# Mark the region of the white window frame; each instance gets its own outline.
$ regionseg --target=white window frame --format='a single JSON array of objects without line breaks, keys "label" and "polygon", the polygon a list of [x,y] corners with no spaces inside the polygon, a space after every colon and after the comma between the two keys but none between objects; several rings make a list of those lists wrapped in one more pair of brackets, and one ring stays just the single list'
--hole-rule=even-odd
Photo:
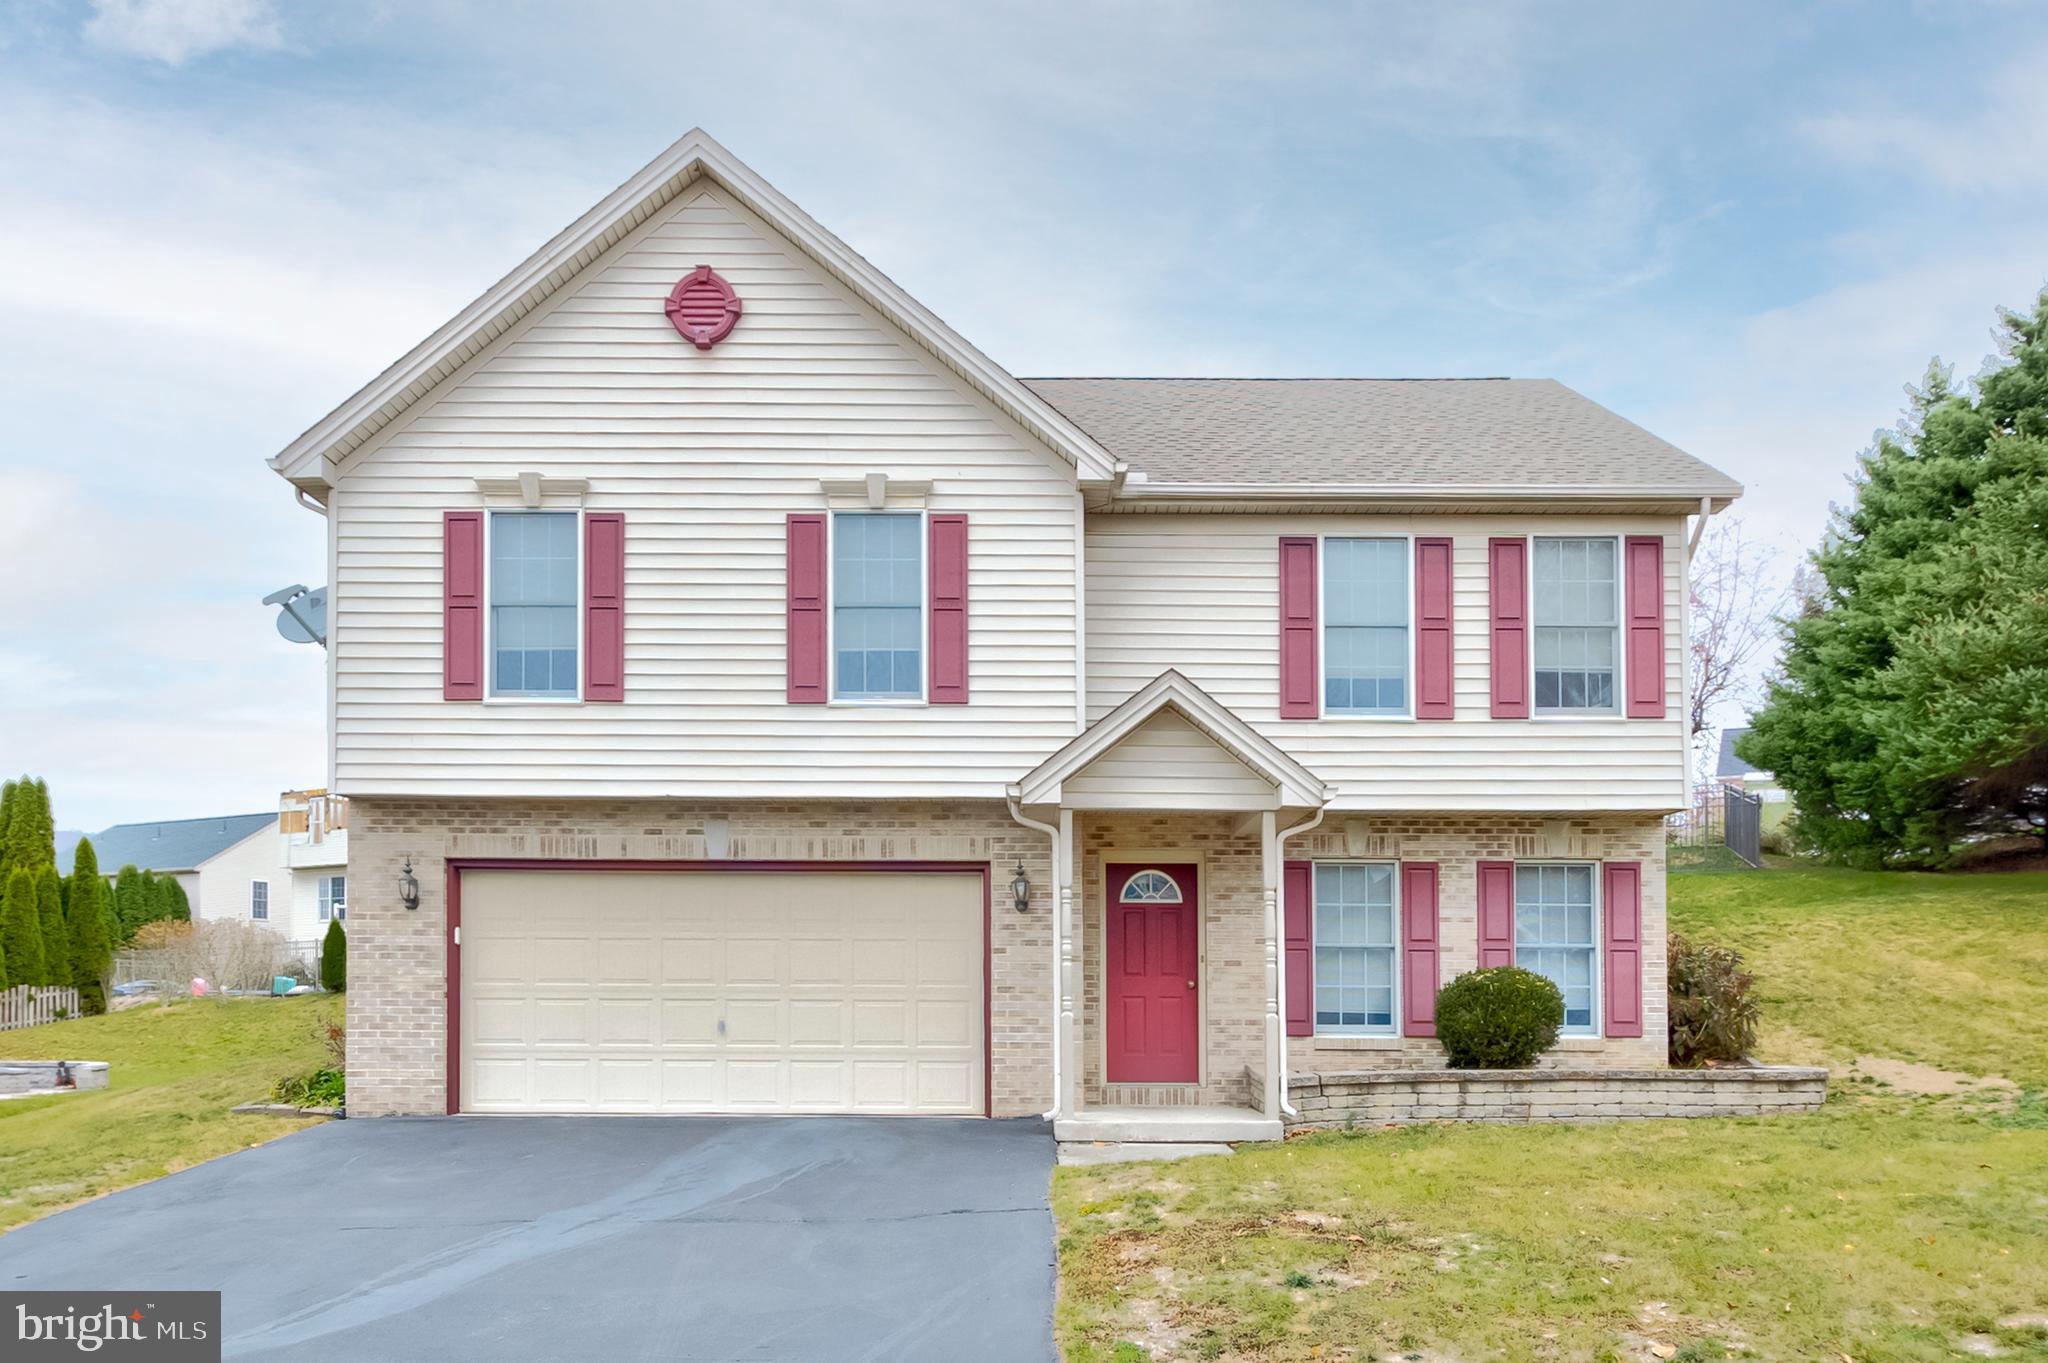
[{"label": "white window frame", "polygon": [[[1413,722],[1415,715],[1416,691],[1416,571],[1413,533],[1386,534],[1317,534],[1317,621],[1316,632],[1317,658],[1317,714],[1319,719],[1376,722]],[[1404,594],[1404,624],[1407,637],[1404,695],[1406,704],[1401,712],[1331,711],[1326,703],[1329,618],[1326,599],[1329,561],[1327,543],[1331,540],[1383,540],[1403,542],[1409,589]]]},{"label": "white window frame", "polygon": [[[1526,535],[1527,570],[1525,574],[1525,618],[1528,622],[1526,686],[1531,719],[1545,722],[1598,722],[1626,718],[1626,662],[1624,536],[1617,534],[1616,533]],[[1534,609],[1536,546],[1539,539],[1556,541],[1577,540],[1609,540],[1615,547],[1615,704],[1609,709],[1542,709],[1537,706],[1535,683],[1537,622]]]},{"label": "white window frame", "polygon": [[[250,883],[250,921],[269,922],[269,881],[262,879],[253,879]],[[262,903],[263,911],[260,915],[256,911],[256,891],[262,890]]]},{"label": "white window frame", "polygon": [[[1402,956],[1403,892],[1398,861],[1376,858],[1323,858],[1311,862],[1309,997],[1309,1013],[1313,1036],[1387,1039],[1403,1036],[1403,961]],[[1315,931],[1317,869],[1324,866],[1379,866],[1389,869],[1392,889],[1392,987],[1390,1022],[1382,1028],[1369,1025],[1346,1026],[1339,1024],[1324,1025],[1317,1022],[1315,953],[1319,940]]]},{"label": "white window frame", "polygon": [[[338,918],[345,922],[347,897],[346,884],[346,873],[338,875],[321,875],[316,882],[316,920],[324,924]],[[343,893],[338,899],[332,896],[332,883],[337,880],[343,881]],[[337,905],[342,909],[338,915],[332,912]]]},{"label": "white window frame", "polygon": [[[1605,931],[1602,864],[1596,861],[1553,859],[1517,860],[1513,864],[1517,876],[1521,867],[1584,867],[1589,869],[1591,886],[1592,973],[1591,988],[1591,1022],[1585,1030],[1576,1030],[1560,1026],[1559,1040],[1597,1039],[1604,1036]],[[1515,920],[1519,925],[1521,909],[1517,885],[1511,887]],[[1519,926],[1512,946],[1516,964],[1519,965]]]},{"label": "white window frame", "polygon": [[[826,657],[828,673],[828,705],[852,708],[915,708],[929,704],[930,649],[929,626],[930,599],[929,512],[924,508],[860,507],[831,508],[826,515],[825,573]],[[918,691],[917,696],[868,697],[842,697],[839,692],[836,641],[837,584],[836,579],[836,526],[840,515],[885,515],[917,518],[918,525],[919,583],[919,644]]]},{"label": "white window frame", "polygon": [[[586,590],[587,514],[582,508],[508,506],[486,508],[484,516],[483,577],[483,643],[485,676],[484,703],[500,705],[574,705],[584,703],[587,680]],[[497,669],[494,650],[493,547],[496,520],[499,515],[573,515],[576,523],[575,586],[577,681],[575,696],[549,696],[499,693],[496,688]]]}]

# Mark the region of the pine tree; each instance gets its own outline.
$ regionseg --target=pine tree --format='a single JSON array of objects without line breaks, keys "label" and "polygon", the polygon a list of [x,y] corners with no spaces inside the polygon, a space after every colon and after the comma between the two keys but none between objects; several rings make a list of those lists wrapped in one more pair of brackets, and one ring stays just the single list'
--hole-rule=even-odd
[{"label": "pine tree", "polygon": [[331,919],[322,946],[320,964],[320,975],[323,988],[333,992],[344,992],[346,985],[346,939],[341,919]]},{"label": "pine tree", "polygon": [[111,899],[118,930],[116,945],[126,946],[138,928],[148,921],[151,909],[151,887],[142,870],[131,863],[122,867],[115,877]]},{"label": "pine tree", "polygon": [[4,942],[10,986],[43,983],[42,943],[35,878],[29,870],[17,865],[9,871],[4,892],[0,897],[0,942]]},{"label": "pine tree", "polygon": [[107,908],[108,900],[107,885],[99,873],[96,853],[89,839],[82,838],[75,849],[69,906],[72,980],[80,992],[82,1010],[90,1015],[105,1012],[105,977],[111,964],[112,940],[108,927]]},{"label": "pine tree", "polygon": [[0,789],[0,888],[4,888],[5,877],[12,865],[9,833],[18,801],[19,783],[9,778]]},{"label": "pine tree", "polygon": [[53,986],[70,987],[71,957],[69,938],[61,907],[60,877],[54,865],[45,865],[36,872],[36,888],[42,950],[42,983]]}]

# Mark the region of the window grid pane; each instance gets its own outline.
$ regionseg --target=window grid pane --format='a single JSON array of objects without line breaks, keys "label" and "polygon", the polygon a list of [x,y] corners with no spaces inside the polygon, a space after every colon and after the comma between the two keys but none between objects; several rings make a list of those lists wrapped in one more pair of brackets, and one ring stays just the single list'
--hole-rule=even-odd
[{"label": "window grid pane", "polygon": [[1565,1017],[1562,1035],[1593,1035],[1596,1022],[1596,941],[1594,935],[1593,868],[1589,865],[1522,864],[1515,869],[1515,911],[1516,965],[1552,979],[1564,997]]},{"label": "window grid pane", "polygon": [[1539,538],[1534,541],[1533,588],[1535,705],[1538,711],[1593,712],[1614,711],[1618,644],[1618,564],[1615,541],[1607,538],[1567,539]]},{"label": "window grid pane", "polygon": [[920,516],[901,513],[848,513],[834,516],[832,587],[836,695],[859,699],[915,699],[922,694],[922,615],[924,580]]},{"label": "window grid pane", "polygon": [[268,918],[268,882],[252,882],[251,893],[251,918],[260,920]]},{"label": "window grid pane", "polygon": [[1327,539],[1324,544],[1324,707],[1326,712],[1403,714],[1408,706],[1409,621],[1408,556],[1405,539]]},{"label": "window grid pane", "polygon": [[1314,872],[1314,1020],[1317,1031],[1393,1034],[1395,1009],[1394,868],[1383,864],[1317,863]]},{"label": "window grid pane", "polygon": [[567,512],[500,512],[491,516],[490,595],[494,694],[571,697],[578,695],[577,623],[577,578],[578,516]]}]

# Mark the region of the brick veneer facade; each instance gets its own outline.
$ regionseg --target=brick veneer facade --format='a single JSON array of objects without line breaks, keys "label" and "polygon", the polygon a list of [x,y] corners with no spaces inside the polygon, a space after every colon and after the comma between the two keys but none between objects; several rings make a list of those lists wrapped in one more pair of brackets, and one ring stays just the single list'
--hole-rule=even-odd
[{"label": "brick veneer facade", "polygon": [[[1001,802],[773,804],[629,800],[552,800],[391,799],[365,796],[351,800],[349,939],[350,963],[348,1087],[351,1115],[436,1114],[446,1111],[446,862],[449,858],[704,861],[721,841],[733,860],[820,861],[935,861],[988,863],[993,876],[991,988],[992,1110],[997,1117],[1036,1114],[1051,1104],[1051,848],[1047,836],[1014,823]],[[1020,859],[1034,886],[1032,909],[1021,915],[1010,906],[1007,885]],[[420,907],[408,913],[397,898],[400,868],[408,857],[421,884]],[[725,833],[713,838],[711,820],[724,820]]]},{"label": "brick veneer facade", "polygon": [[1792,1114],[1817,1110],[1825,1102],[1827,1071],[1822,1068],[1763,1066],[1707,1070],[1584,1068],[1525,1071],[1375,1071],[1294,1076],[1289,1097],[1299,1115],[1286,1120],[1290,1127],[1402,1124],[1440,1120],[1505,1123]]},{"label": "brick veneer facade", "polygon": [[[1052,1104],[1051,848],[1045,835],[1016,824],[1000,802],[775,803],[596,800],[392,799],[360,795],[351,802],[349,1061],[350,1110],[359,1115],[443,1113],[446,1109],[446,863],[449,858],[696,861],[720,851],[734,860],[974,862],[990,865],[996,894],[991,917],[991,1105],[996,1116],[1034,1115]],[[1084,1093],[1088,1102],[1255,1103],[1245,1075],[1262,1067],[1264,1019],[1263,913],[1259,836],[1236,833],[1238,815],[1086,814],[1076,816],[1084,999],[1081,1022]],[[1288,845],[1287,856],[1433,860],[1439,863],[1443,980],[1476,964],[1476,861],[1483,859],[1635,859],[1643,863],[1645,1037],[1566,1043],[1545,1065],[1653,1068],[1665,1060],[1663,828],[1655,816],[1337,816]],[[1194,861],[1200,868],[1202,902],[1202,1080],[1188,1090],[1105,1085],[1102,1069],[1103,865],[1146,858]],[[1436,1067],[1444,1057],[1434,1041],[1294,1038],[1289,1063],[1296,1073]],[[1007,882],[1020,860],[1034,885],[1032,910],[1020,916],[1008,904]],[[400,866],[409,858],[422,886],[420,908],[409,912],[397,900]]]}]

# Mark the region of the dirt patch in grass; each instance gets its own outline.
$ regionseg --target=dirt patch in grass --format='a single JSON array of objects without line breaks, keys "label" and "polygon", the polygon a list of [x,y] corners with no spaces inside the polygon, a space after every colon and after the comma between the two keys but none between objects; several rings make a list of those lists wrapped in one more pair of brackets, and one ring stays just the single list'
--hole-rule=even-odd
[{"label": "dirt patch in grass", "polygon": [[1850,1073],[1870,1077],[1900,1092],[1924,1096],[1949,1096],[1962,1093],[1992,1090],[2016,1091],[2018,1086],[2012,1080],[1997,1076],[1978,1076],[1907,1061],[1882,1057],[1862,1056],[1854,1061]]}]

